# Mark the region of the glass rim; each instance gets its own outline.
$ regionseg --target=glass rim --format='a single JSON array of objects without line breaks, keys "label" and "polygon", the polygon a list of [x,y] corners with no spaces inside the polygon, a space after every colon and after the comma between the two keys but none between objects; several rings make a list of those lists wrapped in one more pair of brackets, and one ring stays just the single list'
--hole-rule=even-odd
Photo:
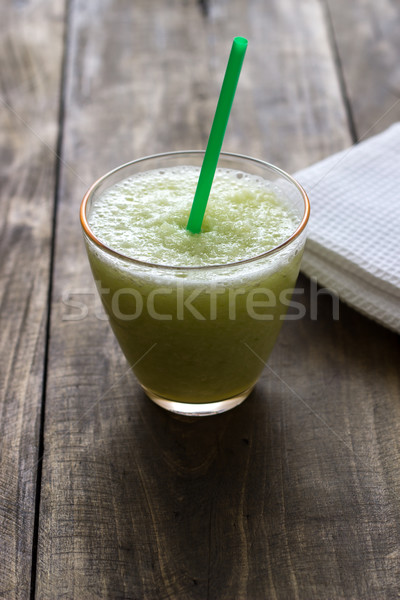
[{"label": "glass rim", "polygon": [[206,265],[192,266],[169,265],[154,263],[133,258],[123,254],[106,245],[94,234],[89,225],[86,214],[86,208],[89,200],[104,181],[126,168],[149,160],[177,156],[184,156],[193,155],[204,156],[205,150],[179,150],[150,155],[133,160],[118,166],[103,175],[92,184],[83,197],[80,208],[80,222],[85,234],[101,250],[120,259],[136,265],[164,270],[195,271],[209,269],[218,269],[239,266],[265,258],[276,253],[291,244],[304,230],[309,219],[310,211],[310,204],[308,196],[302,186],[288,173],[276,166],[263,160],[240,154],[228,152],[221,152],[219,157],[239,159],[270,169],[283,177],[296,187],[302,197],[304,204],[304,212],[300,223],[294,232],[285,240],[273,248],[255,256],[237,261],[227,263]]}]

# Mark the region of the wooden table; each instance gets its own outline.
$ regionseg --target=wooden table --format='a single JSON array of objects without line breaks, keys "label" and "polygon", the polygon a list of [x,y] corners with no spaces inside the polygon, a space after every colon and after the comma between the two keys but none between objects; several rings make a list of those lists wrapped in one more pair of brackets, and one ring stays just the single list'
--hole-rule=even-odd
[{"label": "wooden table", "polygon": [[148,401],[131,374],[95,298],[78,219],[79,204],[85,190],[100,175],[123,162],[158,151],[205,147],[233,35],[249,37],[249,46],[223,149],[265,158],[291,172],[384,129],[400,117],[400,3],[392,0],[170,0],[51,0],[3,0],[0,9],[1,276],[0,523],[0,598],[5,599],[284,599],[398,599],[400,590],[400,401],[398,337],[340,303],[340,320],[333,320],[331,297],[319,295],[317,316],[310,314],[311,282],[302,276],[298,283],[307,311],[303,320],[287,321],[261,381],[245,404],[219,417],[196,419],[174,417]]}]

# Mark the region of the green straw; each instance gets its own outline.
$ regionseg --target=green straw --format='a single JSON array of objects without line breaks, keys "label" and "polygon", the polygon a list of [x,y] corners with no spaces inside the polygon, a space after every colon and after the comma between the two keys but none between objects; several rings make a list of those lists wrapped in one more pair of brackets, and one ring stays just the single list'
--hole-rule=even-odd
[{"label": "green straw", "polygon": [[237,85],[248,42],[244,37],[235,37],[232,46],[217,106],[197,186],[187,226],[187,230],[193,233],[200,233],[203,219],[207,204],[225,133]]}]

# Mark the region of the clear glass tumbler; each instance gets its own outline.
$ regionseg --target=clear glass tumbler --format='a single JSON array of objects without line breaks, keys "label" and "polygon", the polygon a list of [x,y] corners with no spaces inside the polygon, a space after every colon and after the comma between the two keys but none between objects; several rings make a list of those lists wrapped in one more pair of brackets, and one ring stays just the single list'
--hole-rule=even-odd
[{"label": "clear glass tumbler", "polygon": [[121,254],[100,241],[91,230],[88,220],[94,198],[117,183],[143,171],[187,165],[201,167],[204,155],[203,151],[181,151],[145,157],[118,167],[95,182],[83,198],[80,215],[87,252],[93,274],[112,328],[126,357],[142,387],[150,399],[167,410],[186,415],[209,415],[226,411],[241,403],[249,394],[259,378],[280,330],[298,274],[306,237],[305,233],[310,209],[306,192],[292,177],[278,168],[263,161],[235,154],[221,153],[218,167],[252,174],[267,180],[295,216],[294,232],[278,246],[253,257],[232,263],[195,267],[150,264]]}]

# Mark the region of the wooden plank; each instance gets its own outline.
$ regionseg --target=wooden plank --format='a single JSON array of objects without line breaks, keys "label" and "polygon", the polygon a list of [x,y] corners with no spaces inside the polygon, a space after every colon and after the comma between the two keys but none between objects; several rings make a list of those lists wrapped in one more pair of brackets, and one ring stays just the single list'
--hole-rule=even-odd
[{"label": "wooden plank", "polygon": [[323,12],[319,2],[313,0],[296,4],[290,1],[266,3],[262,0],[237,2],[210,2],[210,65],[218,64],[219,71],[223,72],[225,56],[224,48],[230,39],[239,32],[250,40],[246,58],[247,62],[240,79],[241,93],[235,100],[225,142],[226,149],[262,157],[291,173],[351,144],[347,121]]},{"label": "wooden plank", "polygon": [[[372,323],[344,305],[340,305],[340,321],[333,320],[332,302],[329,296],[317,298],[307,279],[301,278],[299,284],[305,291],[305,305],[310,311],[300,325],[300,332],[289,326],[285,329],[270,363],[276,374],[265,389],[265,399],[272,397],[280,419],[275,424],[277,431],[272,462],[277,454],[281,469],[275,482],[282,495],[280,502],[275,491],[268,505],[282,524],[278,528],[272,516],[267,538],[271,540],[272,568],[274,582],[278,597],[323,598],[357,598],[396,597],[400,572],[398,558],[399,540],[397,491],[400,483],[398,434],[400,426],[399,396],[400,384],[397,365],[399,360],[398,336]],[[305,361],[298,355],[304,351],[308,356]],[[318,315],[311,316],[317,304]],[[266,377],[270,378],[273,373],[267,370]],[[274,533],[282,538],[277,543]],[[253,576],[255,583],[257,574],[255,569]],[[283,401],[280,411],[277,405]]]},{"label": "wooden plank", "polygon": [[368,0],[353,2],[326,0],[328,12],[337,48],[338,58],[342,67],[345,91],[349,101],[357,139],[362,139],[380,132],[396,121],[400,120],[400,72],[398,64],[400,49],[400,13],[398,4],[388,0],[382,0],[378,3]]},{"label": "wooden plank", "polygon": [[232,36],[242,34],[251,40],[224,147],[267,158],[291,171],[351,143],[323,11],[318,1],[271,0],[267,10],[262,0],[212,2],[204,15],[195,1],[183,2],[105,0],[95,8],[82,0],[71,5],[67,105],[55,266],[36,596],[42,599],[67,598],[277,598],[373,598],[394,595],[399,575],[396,495],[398,488],[398,376],[393,369],[397,338],[343,306],[338,321],[333,320],[330,297],[317,298],[318,315],[315,321],[316,297],[307,280],[300,280],[307,317],[286,323],[264,377],[251,398],[238,409],[215,418],[194,420],[173,417],[150,403],[140,391],[95,303],[77,219],[80,198],[93,179],[118,163],[157,151],[205,145]]},{"label": "wooden plank", "polygon": [[35,499],[44,368],[53,207],[55,188],[55,153],[58,131],[58,111],[61,69],[63,24],[63,2],[32,1],[19,3],[6,0],[0,6],[0,78],[0,151],[2,168],[0,196],[1,233],[0,292],[0,356],[0,597],[9,599],[20,598],[26,600],[30,595],[32,551],[34,530]]}]

